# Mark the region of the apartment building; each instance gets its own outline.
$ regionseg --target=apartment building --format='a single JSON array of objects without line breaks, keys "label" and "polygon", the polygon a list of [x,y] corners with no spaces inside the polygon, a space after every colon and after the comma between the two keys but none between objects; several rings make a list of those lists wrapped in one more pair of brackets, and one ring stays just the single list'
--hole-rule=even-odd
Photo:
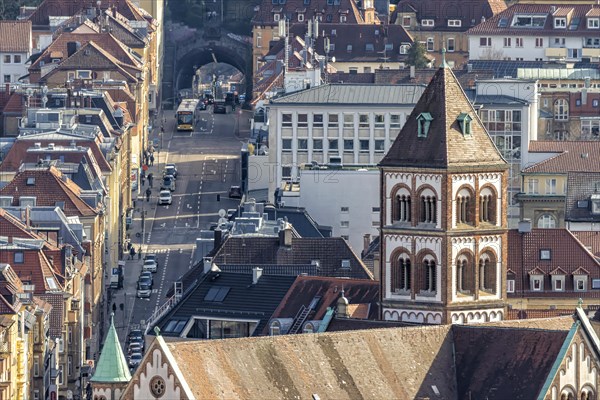
[{"label": "apartment building", "polygon": [[27,21],[0,21],[0,76],[1,82],[5,84],[16,83],[23,77],[27,76],[27,62],[32,53],[32,29],[31,22]]}]

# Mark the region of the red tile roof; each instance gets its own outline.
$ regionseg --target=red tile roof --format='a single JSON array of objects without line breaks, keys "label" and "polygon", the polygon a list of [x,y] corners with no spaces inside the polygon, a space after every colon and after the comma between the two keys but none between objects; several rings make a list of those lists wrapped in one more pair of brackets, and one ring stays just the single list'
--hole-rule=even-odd
[{"label": "red tile roof", "polygon": [[[36,205],[41,206],[55,206],[57,202],[61,201],[65,203],[63,210],[67,216],[95,216],[99,212],[90,206],[80,197],[81,190],[74,182],[69,179],[53,166],[46,169],[26,170],[18,173],[13,180],[0,190],[0,196],[12,196],[13,200],[12,205],[18,206],[20,196],[32,196],[36,197]],[[34,177],[35,181],[33,185],[27,185],[27,180]]]},{"label": "red tile roof", "polygon": [[[4,249],[0,245],[0,263],[5,263],[10,264],[13,269],[22,282],[35,285],[34,294],[38,295],[50,291],[62,290],[61,284],[62,280],[55,272],[51,263],[41,249],[24,250]],[[14,263],[14,254],[22,251],[24,259],[24,263]],[[51,279],[54,279],[55,287],[53,287],[47,282]]]},{"label": "red tile roof", "polygon": [[[279,13],[281,17],[289,15],[290,21],[297,21],[298,14],[304,10],[304,22],[312,19],[318,12],[322,17],[322,21],[339,23],[341,15],[346,15],[346,23],[350,25],[365,22],[354,0],[341,0],[338,5],[329,4],[329,0],[312,0],[309,6],[304,5],[304,0],[288,0],[283,4],[273,4],[272,0],[263,0],[261,4],[257,7],[252,21],[254,25],[269,25],[273,26],[279,24],[274,19],[274,13]],[[326,20],[331,17],[331,21]]]},{"label": "red tile roof", "polygon": [[[91,2],[80,0],[44,0],[38,7],[29,17],[34,26],[45,26],[49,25],[49,16],[72,16],[88,8],[90,4],[95,4],[95,2]],[[100,4],[101,9],[105,10],[114,5],[119,13],[124,15],[128,20],[144,20],[143,16],[137,8],[128,0],[102,0]]]},{"label": "red tile roof", "polygon": [[530,152],[537,153],[560,153],[523,170],[522,173],[555,173],[580,172],[600,172],[600,141],[548,141],[546,142],[534,141],[530,143]]},{"label": "red tile roof", "polygon": [[[589,297],[600,298],[600,293],[591,290],[591,279],[600,279],[600,263],[588,249],[567,229],[533,229],[530,233],[522,235],[516,230],[510,230],[508,236],[508,268],[515,274],[515,293],[508,296],[520,297],[524,282],[526,297]],[[580,267],[590,272],[587,292],[575,292],[572,276]],[[566,272],[565,291],[561,292],[552,291],[550,273],[557,270],[558,267]],[[536,269],[538,274],[544,274],[544,291],[531,291],[529,285],[529,274]],[[540,260],[540,250],[550,250],[550,260]]]},{"label": "red tile roof", "polygon": [[0,21],[0,52],[30,53],[32,49],[32,34],[31,32],[32,26],[30,21],[8,21]]},{"label": "red tile roof", "polygon": [[[553,29],[554,20],[553,13],[553,9],[562,15],[565,3],[557,1],[557,4],[535,4],[521,3],[515,4],[467,31],[467,35],[479,35],[483,34],[498,35],[509,35],[532,36],[546,35],[569,36],[581,36],[585,34],[594,36],[598,34],[598,30],[588,29],[586,21],[586,14],[596,7],[592,4],[587,5],[579,4],[574,4],[564,8],[573,9],[570,21],[578,18],[580,22],[576,27],[572,26],[568,20],[567,24],[569,29]],[[525,27],[521,28],[512,26],[513,18],[516,14],[533,15],[531,14],[546,15],[545,25],[539,28]],[[499,27],[501,20],[506,21],[506,27]]]}]

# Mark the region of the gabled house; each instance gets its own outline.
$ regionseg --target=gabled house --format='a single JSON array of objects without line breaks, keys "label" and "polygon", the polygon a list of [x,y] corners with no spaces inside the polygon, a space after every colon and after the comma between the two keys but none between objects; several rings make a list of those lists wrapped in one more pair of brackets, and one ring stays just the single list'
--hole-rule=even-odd
[{"label": "gabled house", "polygon": [[27,63],[32,53],[32,26],[30,21],[0,21],[0,76],[1,82],[5,84],[16,83],[27,74]]},{"label": "gabled house", "polygon": [[[510,230],[508,236],[508,246],[511,250],[508,256],[507,273],[506,277],[508,301],[513,310],[521,310],[525,312],[532,310],[570,310],[581,298],[586,302],[596,302],[600,295],[600,260],[587,248],[591,244],[589,240],[585,244],[567,229],[559,228],[555,229],[533,229],[529,231]],[[594,238],[596,248],[600,239]]]},{"label": "gabled house", "polygon": [[211,341],[168,341],[160,335],[149,345],[146,354],[124,392],[123,397],[141,399],[161,397],[170,398],[237,398],[241,399],[302,397],[326,399],[367,398],[421,399],[425,398],[502,400],[519,398],[548,400],[557,399],[596,398],[600,348],[600,341],[585,313],[579,307],[574,315],[557,318],[521,321],[508,321],[469,326],[459,325],[396,328],[328,333],[317,335],[285,335],[277,337]]}]

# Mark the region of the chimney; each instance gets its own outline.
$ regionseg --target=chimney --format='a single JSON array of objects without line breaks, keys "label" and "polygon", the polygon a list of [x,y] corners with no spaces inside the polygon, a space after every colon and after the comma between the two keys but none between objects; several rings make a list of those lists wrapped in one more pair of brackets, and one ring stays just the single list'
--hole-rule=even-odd
[{"label": "chimney", "polygon": [[221,246],[222,238],[222,231],[219,229],[215,229],[214,232],[214,238],[213,247],[215,250],[217,249]]},{"label": "chimney", "polygon": [[256,267],[252,269],[252,284],[255,285],[256,285],[261,277],[264,269]]},{"label": "chimney", "polygon": [[25,224],[28,230],[31,226],[30,212],[30,208],[28,205],[25,209]]},{"label": "chimney", "polygon": [[370,234],[364,234],[363,239],[363,251],[365,254],[368,249],[370,244]]},{"label": "chimney", "polygon": [[343,287],[340,293],[340,296],[337,301],[337,317],[340,318],[349,318],[348,306],[349,302],[347,298],[344,295],[344,290]]},{"label": "chimney", "polygon": [[524,219],[518,222],[518,232],[521,234],[526,234],[531,232],[532,228],[532,224],[530,219]]},{"label": "chimney", "polygon": [[292,246],[292,230],[288,227],[290,226],[286,226],[280,230],[279,233],[279,246],[282,247],[288,247],[288,248]]},{"label": "chimney", "polygon": [[410,77],[411,79],[415,79],[415,66],[410,66]]},{"label": "chimney", "polygon": [[203,271],[205,274],[207,273],[211,270],[212,266],[212,258],[208,257],[204,257],[203,260]]}]

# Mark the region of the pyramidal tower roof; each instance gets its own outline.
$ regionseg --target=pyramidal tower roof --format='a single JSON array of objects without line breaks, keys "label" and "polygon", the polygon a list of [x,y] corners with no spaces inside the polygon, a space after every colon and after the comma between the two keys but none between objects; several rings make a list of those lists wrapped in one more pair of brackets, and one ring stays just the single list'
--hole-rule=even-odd
[{"label": "pyramidal tower roof", "polygon": [[[433,168],[484,167],[507,167],[506,163],[487,132],[451,69],[446,63],[444,57],[443,62],[427,87],[386,155],[380,162],[379,166]],[[466,133],[464,125],[465,119],[470,126]]]},{"label": "pyramidal tower roof", "polygon": [[111,315],[111,324],[98,362],[93,376],[90,380],[91,382],[106,383],[126,383],[131,380],[131,376],[126,359],[121,347],[114,325],[113,317]]}]

